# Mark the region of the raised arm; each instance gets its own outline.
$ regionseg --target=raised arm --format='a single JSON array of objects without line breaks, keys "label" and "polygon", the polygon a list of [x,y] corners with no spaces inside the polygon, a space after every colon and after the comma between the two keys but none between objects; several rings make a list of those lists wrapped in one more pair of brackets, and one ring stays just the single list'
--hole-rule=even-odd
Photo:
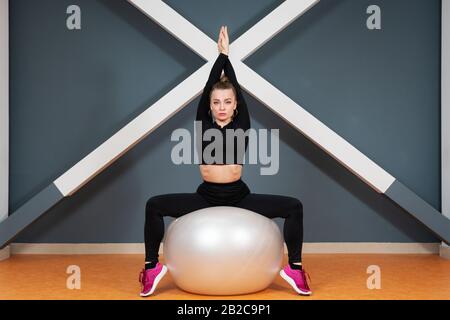
[{"label": "raised arm", "polygon": [[234,123],[239,127],[245,130],[250,129],[250,118],[246,102],[243,96],[241,88],[237,80],[232,64],[228,57],[229,51],[229,46],[228,29],[226,26],[222,26],[220,32],[218,43],[219,55],[214,63],[207,82],[204,88],[198,107],[196,120],[206,123],[210,123],[213,118],[209,115],[210,103],[210,93],[213,85],[220,80],[222,74],[222,70],[224,70],[225,74],[236,89],[236,96],[238,104],[237,110],[238,114],[233,119]]},{"label": "raised arm", "polygon": [[230,60],[228,58],[225,63],[224,70],[225,74],[233,85],[235,87],[237,96],[238,104],[237,110],[239,114],[232,121],[237,121],[240,128],[244,129],[244,131],[250,128],[250,118],[246,102],[242,93],[241,88],[237,80],[235,72]]},{"label": "raised arm", "polygon": [[214,84],[219,81],[221,77],[222,71],[228,60],[228,56],[224,53],[220,53],[212,67],[208,80],[204,88],[198,105],[197,112],[196,120],[201,121],[206,121],[210,122],[212,119],[208,112],[210,108],[210,99],[209,97],[211,89]]}]

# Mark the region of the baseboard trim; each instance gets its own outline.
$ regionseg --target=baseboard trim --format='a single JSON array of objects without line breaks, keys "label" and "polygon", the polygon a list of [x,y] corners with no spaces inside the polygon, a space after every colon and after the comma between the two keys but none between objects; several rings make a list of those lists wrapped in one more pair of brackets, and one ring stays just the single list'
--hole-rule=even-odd
[{"label": "baseboard trim", "polygon": [[11,254],[10,246],[9,246],[5,247],[6,248],[0,250],[0,261],[3,261],[9,259]]},{"label": "baseboard trim", "polygon": [[[98,254],[143,254],[145,251],[145,247],[143,243],[66,243],[13,243],[11,246],[11,255],[26,254],[48,254],[50,255],[55,254],[59,255]],[[159,250],[162,251],[162,243]]]},{"label": "baseboard trim", "polygon": [[440,243],[388,243],[366,242],[344,242],[342,243],[305,243],[303,249],[303,253],[308,254],[332,253],[330,254],[338,253],[347,254],[345,253],[354,254],[438,254]]},{"label": "baseboard trim", "polygon": [[448,245],[442,244],[441,244],[439,248],[439,253],[440,257],[444,258],[445,259],[450,259],[450,247]]},{"label": "baseboard trim", "polygon": [[[326,242],[322,243],[304,243],[303,248],[303,253],[308,254],[405,254],[438,254],[442,251],[440,243],[395,243],[353,242],[335,243]],[[12,243],[10,250],[10,255],[27,254],[40,254],[45,255],[50,254],[66,255],[89,254],[142,254],[146,251],[143,243],[84,243],[79,244],[65,243],[52,244],[44,243]],[[163,254],[163,244],[162,242],[158,253]],[[287,253],[286,243],[283,250]]]}]

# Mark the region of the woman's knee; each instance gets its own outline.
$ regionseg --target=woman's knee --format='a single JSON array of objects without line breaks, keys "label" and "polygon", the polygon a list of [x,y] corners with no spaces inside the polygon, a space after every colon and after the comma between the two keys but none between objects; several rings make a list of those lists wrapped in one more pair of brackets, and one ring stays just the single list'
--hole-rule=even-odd
[{"label": "woman's knee", "polygon": [[295,209],[294,210],[295,214],[299,215],[301,218],[303,215],[303,205],[301,201],[297,198],[293,197],[290,197],[291,201],[292,201],[292,205]]},{"label": "woman's knee", "polygon": [[154,196],[148,199],[146,203],[146,214],[154,214],[159,212],[161,211],[157,209],[161,206],[160,205],[162,198],[162,196],[160,195],[156,195],[158,196]]}]

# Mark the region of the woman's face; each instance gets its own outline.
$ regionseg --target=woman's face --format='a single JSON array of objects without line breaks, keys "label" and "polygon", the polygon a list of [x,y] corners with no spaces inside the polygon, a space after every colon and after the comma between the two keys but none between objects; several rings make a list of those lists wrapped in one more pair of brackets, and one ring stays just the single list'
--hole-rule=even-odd
[{"label": "woman's face", "polygon": [[222,122],[227,122],[232,118],[235,108],[236,110],[237,104],[236,99],[234,93],[232,89],[214,89],[211,95],[210,104],[211,111],[214,118]]}]

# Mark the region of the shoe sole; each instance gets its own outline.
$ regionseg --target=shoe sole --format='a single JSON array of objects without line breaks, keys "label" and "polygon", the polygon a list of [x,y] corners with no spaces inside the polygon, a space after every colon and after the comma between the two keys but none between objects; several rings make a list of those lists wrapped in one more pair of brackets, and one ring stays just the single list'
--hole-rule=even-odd
[{"label": "shoe sole", "polygon": [[284,270],[281,270],[280,272],[280,276],[288,283],[289,283],[296,292],[301,295],[308,296],[312,294],[312,292],[310,291],[303,291],[296,286],[295,281],[284,272]]},{"label": "shoe sole", "polygon": [[140,296],[142,297],[146,297],[152,295],[161,279],[164,277],[167,272],[167,268],[164,264],[161,271],[155,279],[153,285],[151,289],[148,293],[141,293]]}]

